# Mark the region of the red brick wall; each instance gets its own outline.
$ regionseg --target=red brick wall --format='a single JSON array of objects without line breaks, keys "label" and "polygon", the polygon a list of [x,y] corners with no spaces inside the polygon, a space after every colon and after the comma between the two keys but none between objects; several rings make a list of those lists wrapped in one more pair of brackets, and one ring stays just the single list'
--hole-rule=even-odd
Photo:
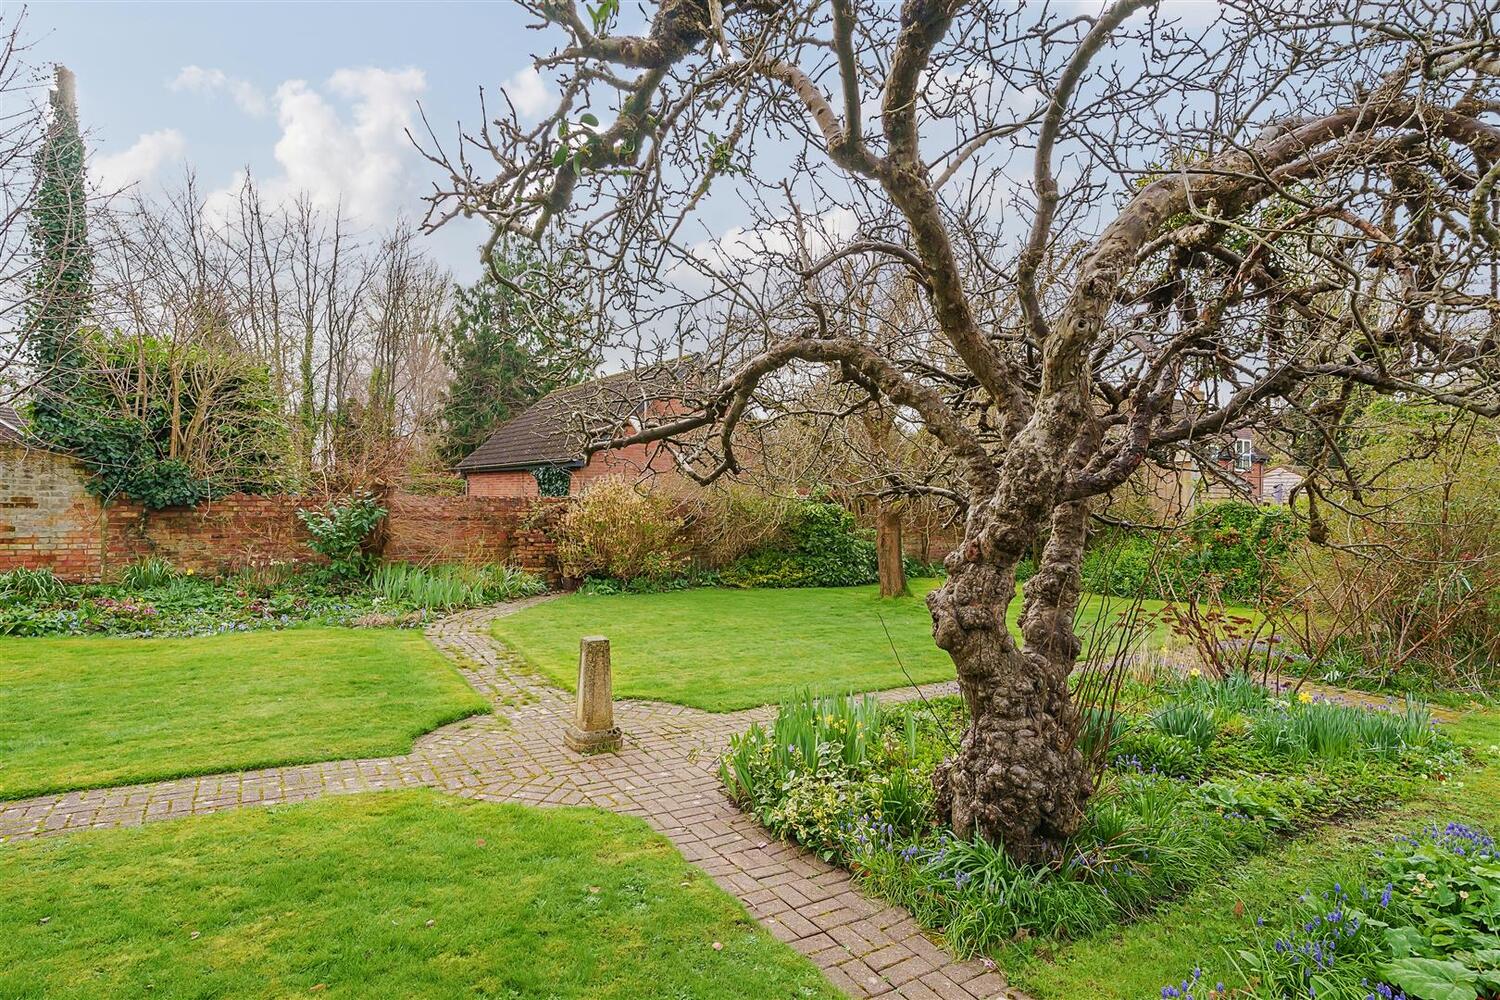
[{"label": "red brick wall", "polygon": [[676,467],[669,452],[659,443],[637,444],[605,452],[595,453],[585,467],[574,471],[572,475],[571,492],[576,496],[593,481],[613,476],[632,480],[654,474],[676,474]]},{"label": "red brick wall", "polygon": [[468,495],[472,497],[495,497],[516,498],[535,497],[539,496],[539,489],[535,477],[528,471],[473,472],[466,477]]},{"label": "red brick wall", "polygon": [[[633,445],[593,455],[585,466],[571,471],[570,495],[578,495],[592,482],[612,476],[634,481],[658,474],[676,475],[675,463],[669,452],[658,443]],[[468,495],[476,497],[534,498],[540,496],[535,477],[527,469],[470,473],[466,476]]]},{"label": "red brick wall", "polygon": [[[17,567],[51,568],[59,577],[74,582],[108,579],[132,562],[155,555],[197,573],[218,574],[272,561],[301,562],[313,559],[296,510],[320,506],[323,501],[310,497],[231,495],[191,508],[147,512],[135,504],[112,504],[107,511],[84,489],[84,471],[66,456],[0,444],[0,572]],[[442,561],[509,562],[540,574],[554,584],[559,581],[552,530],[567,501],[495,497],[416,497],[399,495],[389,500],[383,554],[386,559],[426,563]]]},{"label": "red brick wall", "polygon": [[390,500],[384,558],[390,561],[431,562],[513,563],[556,582],[558,578],[554,529],[567,504],[567,499],[469,496],[459,497],[425,497],[398,495]]},{"label": "red brick wall", "polygon": [[195,507],[148,511],[135,504],[112,503],[105,514],[103,563],[98,576],[108,578],[133,562],[152,557],[162,558],[178,568],[209,575],[230,573],[248,566],[309,561],[313,555],[306,546],[307,535],[295,511],[317,503],[307,497],[234,495],[218,498]]},{"label": "red brick wall", "polygon": [[85,491],[82,470],[68,457],[0,442],[0,572],[18,567],[49,568],[62,578],[73,580],[92,579],[98,576],[102,555],[100,541],[103,531],[98,502]]}]

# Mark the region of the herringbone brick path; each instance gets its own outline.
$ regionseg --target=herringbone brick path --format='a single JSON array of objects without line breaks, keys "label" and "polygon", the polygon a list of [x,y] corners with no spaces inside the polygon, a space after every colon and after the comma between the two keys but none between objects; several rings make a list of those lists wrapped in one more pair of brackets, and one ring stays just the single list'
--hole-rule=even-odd
[{"label": "herringbone brick path", "polygon": [[[564,747],[562,729],[572,711],[570,696],[531,673],[488,635],[492,620],[534,601],[453,614],[429,628],[428,638],[454,661],[470,684],[495,702],[498,714],[458,722],[420,738],[411,753],[399,757],[319,763],[42,797],[0,804],[0,841],[12,841],[90,828],[125,826],[258,804],[289,803],[327,795],[424,785],[478,799],[546,805],[589,805],[643,818],[745,905],[774,934],[814,960],[836,986],[855,997],[882,996],[914,1000],[1016,997],[996,971],[979,961],[959,962],[923,933],[906,912],[862,895],[847,874],[795,846],[775,839],[727,800],[715,772],[730,735],[774,714],[768,707],[721,715],[661,703],[625,700],[615,703],[616,721],[626,735],[620,753],[584,757]],[[954,684],[924,686],[926,695],[953,693]],[[888,701],[916,695],[909,690],[882,694]]]}]

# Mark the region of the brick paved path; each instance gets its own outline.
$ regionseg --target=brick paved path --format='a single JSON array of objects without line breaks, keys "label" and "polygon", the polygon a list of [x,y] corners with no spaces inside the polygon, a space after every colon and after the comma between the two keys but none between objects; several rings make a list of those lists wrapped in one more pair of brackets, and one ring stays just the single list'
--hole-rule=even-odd
[{"label": "brick paved path", "polygon": [[[88,828],[124,826],[251,805],[295,802],[326,795],[425,785],[476,799],[547,805],[590,805],[643,818],[749,909],[773,934],[815,960],[833,984],[851,995],[954,1000],[1015,997],[998,974],[977,961],[960,962],[926,937],[905,911],[873,900],[855,888],[847,874],[793,845],[776,840],[726,798],[716,777],[717,761],[731,735],[774,714],[770,707],[721,715],[660,703],[628,700],[615,702],[616,721],[626,735],[620,753],[586,757],[565,748],[561,730],[571,712],[570,696],[531,673],[489,637],[489,623],[534,601],[453,614],[428,629],[428,637],[455,662],[471,686],[496,702],[497,714],[462,721],[423,736],[406,756],[312,764],[71,793],[0,804],[0,843]],[[950,683],[922,688],[928,696],[954,691]],[[916,696],[909,690],[881,695],[886,701]]]}]

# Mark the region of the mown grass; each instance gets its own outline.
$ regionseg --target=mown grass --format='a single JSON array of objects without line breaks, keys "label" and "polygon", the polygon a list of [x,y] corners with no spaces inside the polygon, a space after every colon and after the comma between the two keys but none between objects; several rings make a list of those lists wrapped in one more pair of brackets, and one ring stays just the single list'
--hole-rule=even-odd
[{"label": "mown grass", "polygon": [[1310,889],[1316,894],[1338,883],[1349,885],[1375,864],[1375,853],[1387,849],[1394,834],[1409,832],[1435,820],[1456,820],[1493,826],[1500,813],[1500,715],[1476,708],[1444,729],[1473,753],[1475,766],[1450,783],[1429,786],[1426,792],[1398,807],[1342,825],[1323,828],[1228,868],[1221,877],[1190,892],[1140,921],[1065,943],[1020,941],[996,955],[1013,985],[1039,1000],[1068,1000],[1083,996],[1120,1000],[1159,996],[1163,985],[1180,981],[1197,965],[1206,968],[1209,982],[1221,977],[1235,986],[1226,955],[1251,942],[1257,918],[1274,927],[1283,922],[1298,894]]},{"label": "mown grass", "polygon": [[[913,597],[881,600],[876,587],[733,590],[705,588],[656,594],[572,595],[496,620],[494,634],[557,684],[570,689],[576,684],[578,641],[584,635],[603,634],[611,640],[615,695],[676,703],[713,711],[730,711],[779,701],[801,687],[821,691],[872,691],[954,678],[950,657],[932,643],[930,618],[923,597],[941,581],[912,580]],[[1102,615],[1118,615],[1129,602],[1090,596],[1079,615],[1081,632]],[[1009,609],[1012,630],[1020,610],[1019,598]],[[1145,602],[1147,611],[1160,610],[1163,602]],[[1163,626],[1153,636],[1158,641],[1166,634]]]},{"label": "mown grass", "polygon": [[423,790],[343,797],[295,806],[243,811],[24,844],[0,852],[0,997],[15,998],[347,997],[364,999],[425,997],[747,1000],[838,997],[810,963],[760,929],[738,904],[639,820],[586,809],[542,809],[459,800]]},{"label": "mown grass", "polygon": [[178,639],[45,638],[0,640],[0,799],[252,768],[407,752],[417,736],[449,722],[489,710],[489,706],[419,633],[398,630],[303,628],[284,631]]}]

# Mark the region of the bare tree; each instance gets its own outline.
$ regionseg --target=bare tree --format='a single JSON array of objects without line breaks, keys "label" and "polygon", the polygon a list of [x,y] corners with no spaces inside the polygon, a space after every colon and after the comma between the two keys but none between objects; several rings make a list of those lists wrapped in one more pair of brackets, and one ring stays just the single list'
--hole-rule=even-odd
[{"label": "bare tree", "polygon": [[37,261],[27,231],[38,190],[38,176],[33,164],[47,134],[40,96],[44,91],[35,69],[27,63],[27,43],[23,35],[25,8],[18,11],[0,12],[0,402],[10,402],[36,375],[21,371],[29,323],[37,296],[45,293],[46,281],[37,281]]},{"label": "bare tree", "polygon": [[[949,0],[795,2],[662,0],[640,24],[621,26],[613,2],[589,8],[549,1],[524,4],[560,42],[535,62],[559,82],[556,110],[529,124],[509,108],[451,150],[427,141],[446,178],[431,197],[430,226],[462,213],[587,254],[600,294],[635,352],[660,351],[697,337],[724,374],[683,413],[601,435],[595,446],[676,438],[712,425],[724,428],[684,450],[685,466],[706,480],[738,469],[734,434],[798,364],[834,365],[847,383],[920,425],[951,455],[967,524],[943,585],[928,597],[936,643],[951,654],[972,721],[959,750],[936,774],[939,807],[958,835],[996,838],[1019,859],[1049,858],[1081,824],[1091,787],[1067,680],[1082,645],[1072,628],[1090,502],[1115,490],[1153,454],[1198,447],[1237,427],[1300,424],[1329,443],[1305,488],[1313,502],[1349,484],[1336,457],[1339,416],[1354,392],[1396,393],[1489,414],[1498,412],[1495,187],[1500,178],[1495,10],[1480,2],[1225,0],[1201,24],[1172,19],[1147,0],[1118,0],[1094,16]],[[824,280],[836,262],[851,262],[864,283],[910,282],[921,291],[921,324],[862,324],[848,280]],[[1005,626],[1018,562],[1037,545],[1042,557],[1025,590],[1018,644]],[[714,238],[703,219],[735,221],[730,238]]]},{"label": "bare tree", "polygon": [[[219,466],[245,467],[212,419],[221,391],[266,385],[280,406],[270,415],[290,431],[291,450],[275,468],[261,469],[266,484],[341,490],[399,485],[413,447],[430,428],[447,375],[439,335],[450,308],[451,278],[420,251],[412,226],[399,224],[379,239],[355,232],[341,212],[322,212],[304,199],[270,206],[248,179],[230,202],[207,202],[190,173],[181,184],[163,193],[117,195],[95,207],[92,231],[98,262],[91,322],[112,333],[98,338],[111,357],[95,356],[123,417],[166,406],[171,434],[164,457],[181,458],[210,478]],[[132,339],[138,348],[133,366],[120,363],[120,347]],[[185,398],[195,406],[178,411]]]}]

